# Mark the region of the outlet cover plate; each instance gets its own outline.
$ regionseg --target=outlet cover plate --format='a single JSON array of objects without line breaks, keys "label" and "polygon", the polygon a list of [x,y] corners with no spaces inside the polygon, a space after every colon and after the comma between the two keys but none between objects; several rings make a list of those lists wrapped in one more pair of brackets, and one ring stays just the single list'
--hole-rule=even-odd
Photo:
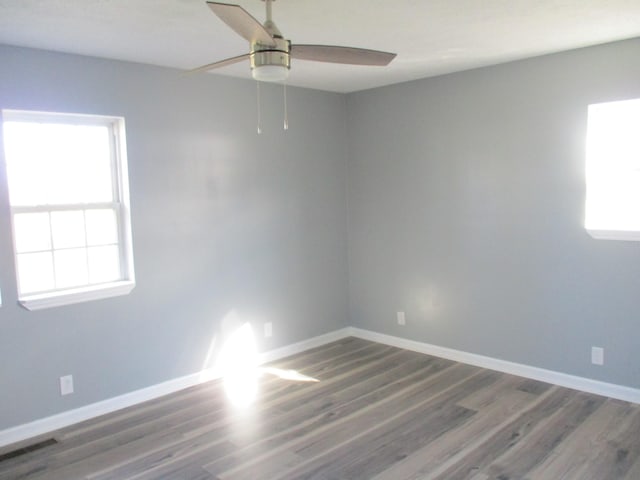
[{"label": "outlet cover plate", "polygon": [[60,377],[60,394],[62,395],[66,395],[70,394],[74,392],[73,380],[73,376],[71,375],[68,375]]},{"label": "outlet cover plate", "polygon": [[604,363],[604,349],[601,347],[597,347],[593,346],[591,352],[591,358],[592,364],[599,365],[603,365]]}]

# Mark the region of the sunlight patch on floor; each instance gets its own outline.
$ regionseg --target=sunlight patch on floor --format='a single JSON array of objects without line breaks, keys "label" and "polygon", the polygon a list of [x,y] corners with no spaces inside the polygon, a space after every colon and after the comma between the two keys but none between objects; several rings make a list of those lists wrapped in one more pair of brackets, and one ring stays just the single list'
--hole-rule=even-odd
[{"label": "sunlight patch on floor", "polygon": [[279,368],[274,366],[260,366],[260,357],[258,353],[256,338],[250,322],[240,317],[235,310],[231,310],[222,321],[222,342],[216,342],[216,337],[214,337],[205,361],[205,366],[210,365],[212,356],[216,345],[221,343],[219,355],[217,355],[215,368],[208,368],[209,374],[222,378],[225,394],[233,406],[239,408],[247,408],[257,399],[260,376],[273,376],[286,381],[297,382],[319,382],[319,380],[292,369]]},{"label": "sunlight patch on floor", "polygon": [[319,380],[315,378],[302,374],[296,370],[288,369],[286,370],[273,367],[263,367],[259,369],[263,373],[273,375],[285,380],[297,381],[302,382],[319,382]]},{"label": "sunlight patch on floor", "polygon": [[245,323],[228,336],[222,348],[219,358],[225,392],[234,406],[245,407],[253,403],[257,393],[258,369],[258,356],[254,333],[249,323]]}]

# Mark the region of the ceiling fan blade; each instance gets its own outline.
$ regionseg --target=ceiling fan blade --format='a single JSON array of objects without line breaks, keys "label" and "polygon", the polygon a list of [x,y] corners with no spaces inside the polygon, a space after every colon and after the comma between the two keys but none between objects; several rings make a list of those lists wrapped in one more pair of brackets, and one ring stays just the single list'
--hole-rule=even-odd
[{"label": "ceiling fan blade", "polygon": [[396,56],[396,54],[373,50],[349,47],[321,45],[292,45],[290,53],[292,57],[298,59],[324,62],[348,64],[376,66],[387,66]]},{"label": "ceiling fan blade", "polygon": [[185,72],[183,73],[188,74],[197,73],[214,69],[237,63],[250,58],[250,54],[245,54],[239,56],[233,57],[205,65]]},{"label": "ceiling fan blade", "polygon": [[208,1],[207,4],[212,11],[223,21],[237,33],[251,43],[258,42],[265,45],[271,46],[275,46],[275,41],[261,23],[239,5],[229,4]]}]

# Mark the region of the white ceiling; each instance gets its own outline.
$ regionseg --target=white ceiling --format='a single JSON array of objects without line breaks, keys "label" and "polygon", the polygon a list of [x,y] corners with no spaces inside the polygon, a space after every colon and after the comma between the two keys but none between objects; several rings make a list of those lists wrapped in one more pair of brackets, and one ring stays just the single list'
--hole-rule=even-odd
[{"label": "white ceiling", "polygon": [[[343,45],[395,52],[397,57],[388,67],[367,67],[339,65],[293,60],[289,85],[340,92],[349,92],[555,52],[640,36],[640,0],[277,0],[273,6],[273,18],[284,35],[294,43]],[[186,69],[248,52],[248,44],[215,16],[202,0],[0,0],[0,43]],[[264,20],[264,3],[259,0],[225,0],[240,5],[260,21]],[[248,61],[210,73],[250,78]]]}]

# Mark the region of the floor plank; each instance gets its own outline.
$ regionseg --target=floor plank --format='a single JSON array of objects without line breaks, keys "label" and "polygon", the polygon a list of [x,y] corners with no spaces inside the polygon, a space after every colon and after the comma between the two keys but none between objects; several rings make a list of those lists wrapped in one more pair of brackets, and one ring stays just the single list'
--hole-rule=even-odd
[{"label": "floor plank", "polygon": [[[274,362],[257,380],[255,401],[244,408],[232,405],[220,380],[210,382],[53,432],[58,443],[48,442],[39,450],[24,449],[19,456],[5,455],[0,463],[0,480],[162,480],[291,480],[302,479],[329,480],[455,480],[640,479],[640,406],[458,363],[350,337]],[[296,371],[316,381],[289,380],[277,375]]]}]

